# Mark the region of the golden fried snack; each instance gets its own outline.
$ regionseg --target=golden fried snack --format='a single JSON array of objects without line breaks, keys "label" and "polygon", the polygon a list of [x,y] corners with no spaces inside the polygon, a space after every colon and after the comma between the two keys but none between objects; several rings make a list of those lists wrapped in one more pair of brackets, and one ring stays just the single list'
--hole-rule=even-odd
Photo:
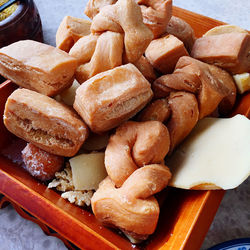
[{"label": "golden fried snack", "polygon": [[238,74],[248,72],[250,72],[250,59],[249,55],[250,49],[250,35],[247,33],[231,32],[233,33],[227,33],[202,37],[196,40],[192,49],[191,56],[204,62],[218,66],[228,71],[233,74]]},{"label": "golden fried snack", "polygon": [[150,165],[138,169],[132,173],[120,188],[116,188],[109,177],[106,178],[100,183],[99,188],[94,194],[91,200],[92,209],[97,219],[106,225],[118,227],[127,234],[138,240],[145,240],[148,236],[154,232],[158,221],[160,209],[157,200],[152,195],[162,190],[167,184],[172,175],[169,170],[165,165],[155,164]]},{"label": "golden fried snack", "polygon": [[128,63],[129,62],[133,63],[137,61],[142,55],[149,44],[153,38],[153,35],[149,28],[143,23],[140,7],[136,4],[134,0],[118,0],[115,4],[106,6],[102,8],[100,12],[95,16],[92,22],[91,29],[91,33],[102,33],[107,31],[111,31],[119,33],[124,34],[124,45],[123,58],[124,62]]},{"label": "golden fried snack", "polygon": [[104,6],[111,5],[117,2],[117,0],[89,0],[84,11],[85,14],[91,19],[93,19],[95,15],[97,15]]},{"label": "golden fried snack", "polygon": [[161,122],[156,121],[140,122],[142,123],[129,121],[120,126],[115,133],[110,139],[105,152],[105,166],[109,176],[101,182],[98,189],[92,198],[91,202],[93,211],[96,217],[105,224],[118,227],[127,234],[131,235],[136,239],[144,239],[154,232],[159,216],[159,205],[157,201],[152,195],[162,190],[167,184],[171,176],[169,169],[161,163],[168,152],[170,140],[168,130]]},{"label": "golden fried snack", "polygon": [[180,144],[184,139],[192,130],[198,121],[199,117],[199,111],[198,104],[196,98],[194,94],[180,91],[176,92],[171,92],[168,101],[171,112],[171,116],[169,120],[166,124],[169,131],[170,137],[170,152],[172,152],[176,146]]},{"label": "golden fried snack", "polygon": [[73,17],[69,16],[65,16],[60,25],[57,31],[56,36],[56,47],[67,52],[69,52],[70,49],[78,39],[89,34],[90,34],[90,30],[91,22],[87,20],[80,18]]},{"label": "golden fried snack", "polygon": [[159,78],[153,83],[153,88],[155,96],[160,98],[165,97],[169,95],[171,91],[187,91],[193,93],[197,96],[199,107],[199,119],[211,114],[217,107],[221,103],[220,110],[222,113],[226,113],[231,110],[234,104],[236,97],[236,88],[232,78],[228,73],[223,70],[219,68],[199,61],[190,57],[181,57],[178,62],[175,70],[173,74],[166,75]]},{"label": "golden fried snack", "polygon": [[171,112],[167,99],[157,99],[148,105],[140,114],[138,118],[139,121],[147,121],[154,120],[162,122],[165,122],[170,117],[171,113]]},{"label": "golden fried snack", "polygon": [[[78,46],[78,41],[73,47],[70,51],[70,55],[75,55],[79,58],[78,62],[83,62],[76,70],[75,76],[79,83],[83,83],[88,79],[97,74],[116,67],[122,65],[123,40],[123,35],[115,32],[107,31],[98,36],[96,41],[96,36],[92,34],[88,36],[83,40],[79,41],[83,46],[79,47],[82,52],[86,48],[87,48],[84,53],[78,52],[75,46]],[[90,55],[90,59],[88,62],[87,60]],[[92,49],[94,45],[95,44],[94,50]],[[85,62],[82,61],[85,57]],[[83,41],[86,41],[85,45]]]},{"label": "golden fried snack", "polygon": [[[161,35],[165,33],[166,29],[166,27],[171,17],[172,13],[172,0],[136,0],[135,2],[140,6],[143,18],[143,21],[153,33],[154,34],[154,38],[158,38]],[[100,12],[102,8],[106,6],[115,4],[118,0],[89,0],[85,9],[85,13],[88,17],[92,19]]]},{"label": "golden fried snack", "polygon": [[195,36],[194,31],[190,25],[182,19],[174,16],[172,16],[167,26],[167,30],[166,28],[167,33],[172,34],[183,42],[188,52],[190,53],[192,49],[193,45],[195,41]]},{"label": "golden fried snack", "polygon": [[4,115],[4,123],[7,129],[14,134],[19,137],[50,153],[63,156],[71,156],[75,155],[87,137],[88,135],[88,129],[84,122],[82,121],[74,111],[67,106],[60,103],[51,98],[30,90],[24,89],[17,89],[8,98],[5,106]]},{"label": "golden fried snack", "polygon": [[31,143],[28,143],[26,147],[22,150],[22,158],[25,165],[25,169],[33,176],[42,181],[47,181],[53,178],[54,178],[56,172],[60,171],[63,165],[64,161],[64,157],[55,155],[47,152],[37,147]]},{"label": "golden fried snack", "polygon": [[21,87],[27,88],[49,96],[54,96],[64,89],[68,88],[72,84],[74,75],[77,65],[77,60],[61,50],[45,44],[29,40],[22,40],[24,41],[19,41],[8,46],[0,49],[0,74],[6,78],[11,80]]},{"label": "golden fried snack", "polygon": [[133,116],[147,104],[152,97],[152,92],[150,84],[133,64],[127,64],[98,74],[88,80],[77,89],[74,105],[74,108],[88,125],[93,132],[99,133],[110,130]]},{"label": "golden fried snack", "polygon": [[172,15],[172,0],[136,0],[136,2],[140,5],[142,13],[143,18],[143,22],[148,26],[153,33],[154,34],[154,38],[157,38],[166,32],[166,28],[169,22]]},{"label": "golden fried snack", "polygon": [[172,35],[166,35],[166,36],[153,40],[146,49],[145,54],[146,57],[153,66],[153,67],[159,71],[164,74],[171,73],[172,73],[179,58],[183,56],[188,56],[188,53],[182,41]]},{"label": "golden fried snack", "polygon": [[134,64],[144,76],[149,82],[153,82],[157,77],[155,72],[152,66],[145,56],[141,56],[141,58],[136,62]]},{"label": "golden fried snack", "polygon": [[125,180],[139,167],[154,163],[161,163],[169,150],[170,144],[170,139],[168,130],[162,123],[158,121],[136,122],[129,121],[120,126],[116,131],[115,135],[111,136],[105,152],[105,166],[108,174],[114,183],[116,187],[121,187]]}]

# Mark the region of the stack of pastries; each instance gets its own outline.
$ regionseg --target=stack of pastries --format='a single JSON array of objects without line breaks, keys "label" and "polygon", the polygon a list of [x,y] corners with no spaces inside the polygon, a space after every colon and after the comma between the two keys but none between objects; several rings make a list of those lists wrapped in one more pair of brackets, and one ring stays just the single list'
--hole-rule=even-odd
[{"label": "stack of pastries", "polygon": [[[84,12],[91,18],[91,22],[79,18],[65,17],[59,27],[56,36],[57,48],[30,40],[20,41],[0,49],[0,74],[20,86],[9,97],[6,103],[4,114],[4,124],[10,132],[28,142],[22,153],[25,169],[32,175],[42,181],[49,181],[71,161],[67,157],[74,157],[85,152],[89,146],[88,141],[92,138],[97,141],[105,135],[111,135],[107,143],[95,148],[90,147],[90,151],[105,151],[103,158],[106,174],[91,198],[91,206],[96,218],[106,225],[118,228],[135,240],[144,240],[155,230],[159,216],[160,208],[154,195],[166,187],[171,177],[170,171],[164,163],[164,158],[191,132],[198,120],[210,115],[216,116],[228,114],[234,106],[237,90],[231,73],[238,74],[250,71],[249,57],[246,56],[249,51],[250,38],[248,33],[233,35],[234,51],[226,50],[221,53],[212,45],[207,54],[205,50],[206,44],[216,43],[220,38],[223,43],[227,39],[216,35],[212,37],[196,39],[192,28],[184,21],[172,15],[172,0],[167,0],[90,0]],[[78,189],[72,183],[72,176],[68,173],[71,192]],[[234,57],[233,61],[226,62],[232,53]],[[72,85],[75,78],[79,83]],[[68,103],[64,99],[71,99]]]}]

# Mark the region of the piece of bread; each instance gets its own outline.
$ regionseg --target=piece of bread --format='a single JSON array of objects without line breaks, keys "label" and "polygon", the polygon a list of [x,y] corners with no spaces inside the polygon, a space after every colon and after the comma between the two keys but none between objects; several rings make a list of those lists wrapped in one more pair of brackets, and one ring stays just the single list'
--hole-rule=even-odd
[{"label": "piece of bread", "polygon": [[69,52],[69,51],[76,41],[82,37],[90,34],[90,30],[91,22],[87,20],[80,18],[73,17],[69,16],[65,16],[60,25],[57,31],[56,36],[56,47],[67,52]]},{"label": "piece of bread", "polygon": [[4,113],[4,124],[8,130],[17,136],[25,140],[50,153],[63,156],[71,156],[75,155],[87,137],[88,135],[88,128],[75,112],[67,106],[58,102],[51,98],[30,90],[24,89],[17,89],[11,94],[7,100]]},{"label": "piece of bread", "polygon": [[100,133],[112,129],[133,116],[147,104],[152,97],[152,92],[150,84],[133,64],[127,64],[98,74],[88,80],[77,89],[74,105],[73,105],[75,109],[89,126],[93,132]]},{"label": "piece of bread", "polygon": [[77,65],[77,60],[69,55],[65,52],[49,45],[30,40],[22,40],[0,49],[0,74],[6,78],[11,80],[18,85],[25,88],[30,89],[49,96],[53,96],[59,93],[64,89],[68,88],[72,84],[74,75]]}]

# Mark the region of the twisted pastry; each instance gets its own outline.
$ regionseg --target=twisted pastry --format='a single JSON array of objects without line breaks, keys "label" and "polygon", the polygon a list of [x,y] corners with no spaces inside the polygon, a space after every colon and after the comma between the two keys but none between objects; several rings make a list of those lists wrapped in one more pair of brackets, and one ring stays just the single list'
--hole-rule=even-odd
[{"label": "twisted pastry", "polygon": [[[143,18],[143,21],[153,33],[154,34],[154,38],[157,38],[166,32],[166,28],[169,21],[172,15],[172,0],[136,0],[135,2],[140,6]],[[90,0],[87,5],[85,9],[85,14],[92,19],[100,12],[102,8],[106,6],[115,4],[118,0]]]},{"label": "twisted pastry", "polygon": [[154,232],[159,216],[159,205],[153,195],[165,188],[171,176],[169,169],[163,164],[161,164],[169,149],[169,134],[167,129],[161,122],[155,121],[141,122],[141,123],[129,121],[120,126],[110,140],[105,152],[105,165],[109,176],[101,182],[98,189],[92,198],[91,202],[93,211],[96,217],[105,224],[115,226],[119,228],[137,239],[145,239],[150,234]]},{"label": "twisted pastry", "polygon": [[[236,96],[236,88],[232,77],[225,71],[215,66],[209,65],[192,58],[184,56],[180,58],[176,66],[174,73],[172,74],[162,76],[153,83],[152,87],[156,98],[167,98],[155,101],[146,108],[139,117],[139,120],[143,121],[152,120],[158,120],[165,123],[169,130],[170,138],[170,152],[189,134],[199,119],[201,119],[217,110],[221,114],[225,115],[231,110],[235,102]],[[162,113],[158,114],[160,109]]]},{"label": "twisted pastry", "polygon": [[[149,44],[153,38],[153,35],[149,28],[143,23],[140,7],[132,0],[118,0],[115,4],[106,6],[101,9],[100,13],[95,16],[92,22],[91,27],[92,34],[79,40],[72,48],[69,53],[71,55],[79,59],[79,63],[84,63],[77,70],[76,77],[79,82],[82,82],[98,73],[105,71],[129,62],[133,63],[138,61],[141,57]],[[87,52],[83,52],[85,48],[90,47]],[[83,58],[87,55],[86,59]]]}]

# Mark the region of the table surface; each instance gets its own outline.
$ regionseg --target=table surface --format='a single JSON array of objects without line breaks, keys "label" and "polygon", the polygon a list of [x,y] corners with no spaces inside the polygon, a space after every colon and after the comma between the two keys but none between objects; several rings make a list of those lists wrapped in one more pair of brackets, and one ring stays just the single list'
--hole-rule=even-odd
[{"label": "table surface", "polygon": [[[250,177],[240,186],[233,190],[227,191],[219,209],[206,237],[201,248],[206,249],[218,243],[237,238],[250,237]],[[11,206],[0,210],[0,249],[26,249],[66,249],[62,241],[54,237],[46,236],[40,228],[35,224],[20,217]],[[206,16],[232,24],[240,26],[243,28],[250,30],[250,0],[240,0],[236,1],[228,0],[212,0],[208,1],[186,0],[173,0],[174,5]],[[87,0],[80,1],[78,0],[34,0],[37,5],[42,21],[45,43],[55,45],[55,36],[57,28],[64,16],[69,15],[77,17],[86,17],[83,13]]]}]

